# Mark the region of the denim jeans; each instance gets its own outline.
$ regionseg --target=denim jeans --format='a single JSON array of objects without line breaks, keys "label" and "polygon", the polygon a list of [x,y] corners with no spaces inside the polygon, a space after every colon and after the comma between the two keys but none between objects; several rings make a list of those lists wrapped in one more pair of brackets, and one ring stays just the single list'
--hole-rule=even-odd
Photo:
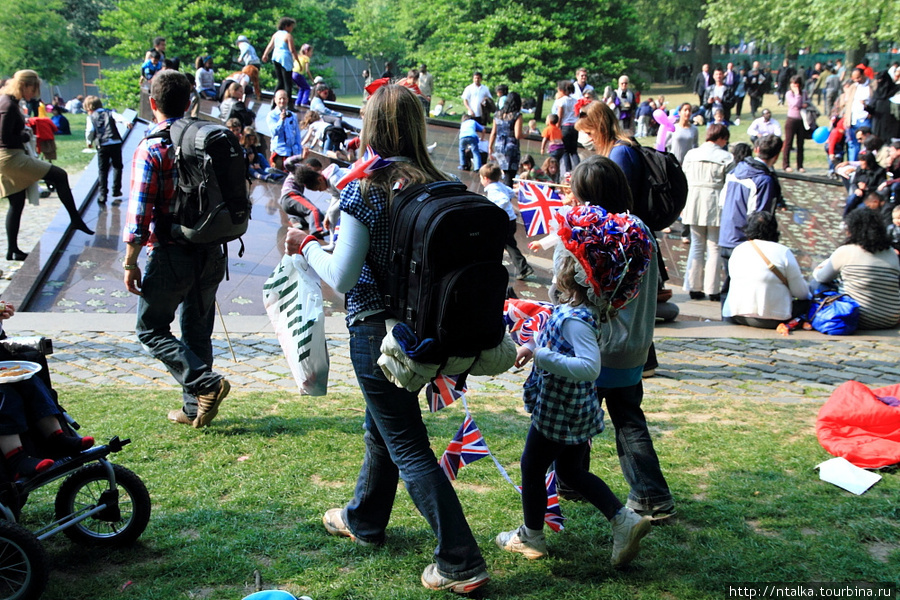
[{"label": "denim jeans", "polygon": [[672,504],[672,496],[661,470],[641,405],[643,394],[643,386],[641,381],[634,386],[598,389],[598,394],[606,400],[606,408],[615,429],[617,451],[623,475],[630,487],[627,506],[634,509],[650,510],[666,507]]},{"label": "denim jeans", "polygon": [[22,434],[29,430],[29,426],[36,423],[45,417],[62,413],[54,401],[48,388],[37,375],[29,379],[19,382],[0,385],[0,435]]},{"label": "denim jeans", "polygon": [[463,513],[461,505],[451,483],[440,467],[430,444],[427,430],[423,421],[417,393],[410,392],[389,382],[376,362],[380,355],[380,344],[386,333],[385,322],[376,318],[349,326],[351,360],[366,403],[364,442],[366,450],[353,498],[344,510],[344,521],[357,538],[366,542],[379,543],[383,541],[393,505],[398,481],[401,476],[418,511],[425,517],[439,541],[434,553],[439,574],[458,580],[470,578],[484,570],[485,562]]},{"label": "denim jeans", "polygon": [[465,152],[466,148],[470,148],[473,157],[472,162],[472,170],[476,171],[481,168],[482,164],[481,160],[481,156],[479,148],[479,138],[476,136],[466,136],[459,139],[459,166],[464,169],[465,165]]},{"label": "denim jeans", "polygon": [[[183,387],[184,409],[187,415],[195,415],[197,408],[197,395],[215,389],[222,377],[212,370],[213,358],[211,338],[215,314],[215,298],[218,286],[224,276],[226,259],[220,246],[209,247],[180,245],[160,245],[153,250],[146,264],[142,282],[142,295],[138,300],[136,334],[143,347],[164,364],[174,378]],[[170,331],[179,305],[181,307],[180,322],[182,336],[179,340]]]}]

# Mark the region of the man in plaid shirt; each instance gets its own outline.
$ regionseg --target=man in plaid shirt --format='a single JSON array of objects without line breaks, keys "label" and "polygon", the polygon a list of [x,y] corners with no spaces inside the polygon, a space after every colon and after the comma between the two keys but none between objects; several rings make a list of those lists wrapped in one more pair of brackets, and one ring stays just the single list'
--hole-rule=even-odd
[{"label": "man in plaid shirt", "polygon": [[[169,215],[176,196],[178,174],[175,165],[175,149],[168,135],[153,135],[167,131],[176,120],[182,117],[190,101],[191,83],[184,74],[173,70],[159,72],[151,81],[149,102],[157,123],[135,152],[132,167],[131,190],[123,236],[125,242],[124,283],[128,291],[139,296],[136,333],[144,348],[163,363],[183,389],[183,408],[169,411],[168,420],[198,428],[208,425],[218,413],[219,406],[230,390],[228,381],[212,370],[213,357],[211,339],[215,313],[215,298],[218,286],[225,274],[226,259],[220,246],[178,244],[171,241]],[[181,306],[181,340],[170,332],[176,309]],[[137,259],[143,246],[148,246],[148,255],[143,276]]]}]

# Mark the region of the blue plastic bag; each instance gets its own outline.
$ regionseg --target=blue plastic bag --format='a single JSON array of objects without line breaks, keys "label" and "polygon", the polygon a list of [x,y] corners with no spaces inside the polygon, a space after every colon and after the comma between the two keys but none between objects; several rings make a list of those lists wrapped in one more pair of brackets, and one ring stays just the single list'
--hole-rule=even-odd
[{"label": "blue plastic bag", "polygon": [[855,332],[858,326],[860,314],[860,305],[847,294],[833,291],[824,291],[816,294],[812,300],[807,319],[815,330],[830,335],[847,335]]}]

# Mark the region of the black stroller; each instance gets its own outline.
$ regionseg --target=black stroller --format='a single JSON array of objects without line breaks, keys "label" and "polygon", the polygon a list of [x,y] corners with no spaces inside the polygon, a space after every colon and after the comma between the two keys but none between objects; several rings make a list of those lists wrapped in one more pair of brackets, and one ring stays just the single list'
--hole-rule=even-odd
[{"label": "black stroller", "polygon": [[[127,545],[137,540],[148,524],[151,511],[150,496],[141,479],[131,471],[106,459],[110,454],[119,452],[129,441],[114,437],[106,444],[93,447],[70,458],[56,460],[50,469],[32,477],[13,481],[6,468],[0,468],[0,600],[30,600],[40,598],[48,581],[49,569],[41,541],[61,531],[73,541],[82,545],[106,547]],[[55,521],[33,532],[18,523],[18,518],[30,492],[59,479],[64,479],[55,497]],[[41,377],[55,400],[57,395],[52,389],[45,355],[52,353],[52,345],[47,338],[8,338],[0,341],[0,358],[36,362],[43,367],[34,377]],[[60,407],[60,424],[65,435],[77,436],[78,424]],[[23,444],[32,456],[42,456],[39,441],[25,434]]]}]

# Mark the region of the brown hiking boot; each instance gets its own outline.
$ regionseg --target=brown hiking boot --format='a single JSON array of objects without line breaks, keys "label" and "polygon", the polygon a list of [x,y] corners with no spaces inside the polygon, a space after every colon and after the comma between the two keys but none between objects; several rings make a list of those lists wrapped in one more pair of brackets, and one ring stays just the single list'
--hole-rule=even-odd
[{"label": "brown hiking boot", "polygon": [[231,386],[225,378],[222,378],[219,383],[212,391],[202,394],[197,394],[198,406],[197,416],[193,423],[193,427],[198,428],[206,426],[216,417],[220,405],[224,398],[228,395]]}]

